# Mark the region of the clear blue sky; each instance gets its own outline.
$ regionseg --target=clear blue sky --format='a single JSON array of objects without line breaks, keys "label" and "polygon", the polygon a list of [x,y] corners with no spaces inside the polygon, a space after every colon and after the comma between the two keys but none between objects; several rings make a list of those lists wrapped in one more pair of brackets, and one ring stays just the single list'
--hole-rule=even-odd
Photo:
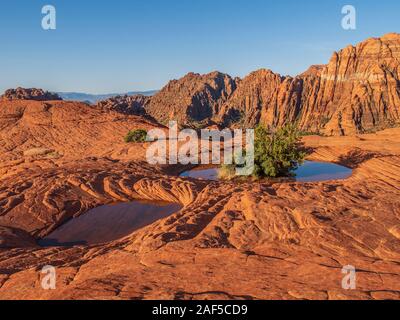
[{"label": "clear blue sky", "polygon": [[[400,1],[394,0],[303,0],[125,0],[45,0],[1,0],[0,5],[0,91],[16,86],[39,87],[54,91],[75,91],[95,93],[123,92],[127,91],[159,89],[170,79],[178,78],[191,71],[201,73],[217,70],[236,76],[243,76],[259,68],[268,68],[283,74],[295,75],[305,70],[309,65],[325,63],[329,60],[333,51],[373,36],[380,36],[389,32],[400,32]],[[341,7],[350,3],[357,8],[358,24],[356,31],[346,31],[341,28]],[[57,31],[44,31],[41,27],[41,7],[47,4],[53,4],[57,10]]]}]

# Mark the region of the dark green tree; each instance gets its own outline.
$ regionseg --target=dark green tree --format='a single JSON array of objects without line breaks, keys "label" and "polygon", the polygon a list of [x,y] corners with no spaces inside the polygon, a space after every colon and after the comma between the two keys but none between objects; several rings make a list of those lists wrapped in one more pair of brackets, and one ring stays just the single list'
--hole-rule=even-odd
[{"label": "dark green tree", "polygon": [[293,171],[297,169],[299,165],[303,164],[306,153],[302,151],[300,145],[301,133],[295,124],[288,124],[283,127],[277,129],[271,132],[268,129],[261,125],[258,126],[255,131],[255,170],[254,175],[257,177],[287,177],[293,175]]},{"label": "dark green tree", "polygon": [[146,142],[147,135],[147,131],[142,129],[136,129],[138,130],[133,130],[128,132],[124,139],[126,143],[141,143]]}]

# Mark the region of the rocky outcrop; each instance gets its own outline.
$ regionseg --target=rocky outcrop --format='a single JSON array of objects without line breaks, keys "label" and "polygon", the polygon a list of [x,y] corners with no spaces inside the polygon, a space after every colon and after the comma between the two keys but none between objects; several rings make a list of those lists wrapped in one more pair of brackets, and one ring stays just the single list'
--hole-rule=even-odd
[{"label": "rocky outcrop", "polygon": [[310,132],[317,132],[329,135],[349,135],[392,127],[400,123],[400,34],[389,34],[380,38],[369,39],[355,46],[350,46],[334,54],[328,64],[311,66],[307,71],[295,77],[282,76],[271,71],[263,69],[253,72],[243,79],[233,79],[227,75],[216,72],[204,75],[190,73],[181,79],[172,81],[151,99],[145,110],[162,123],[175,119],[182,125],[193,123],[206,127],[212,119],[223,126],[242,127],[253,127],[259,123],[272,127],[279,126],[289,122],[297,122],[302,130]]},{"label": "rocky outcrop", "polygon": [[302,82],[298,79],[294,79],[290,77],[284,77],[269,70],[262,69],[252,73],[240,82],[237,89],[229,100],[223,106],[220,113],[219,118],[226,125],[230,126],[249,127],[253,127],[261,122],[267,125],[276,126],[288,121],[292,121],[299,113],[301,105]]},{"label": "rocky outcrop", "polygon": [[400,34],[389,34],[381,38],[373,38],[354,46],[350,46],[334,54],[327,66],[313,66],[306,72],[294,78],[284,77],[267,70],[261,70],[254,72],[240,82],[238,88],[232,96],[224,105],[219,115],[222,122],[229,125],[233,124],[251,127],[260,122],[269,126],[278,126],[288,122],[298,121],[301,128],[307,131],[320,132],[330,135],[348,135],[386,128],[400,123]]},{"label": "rocky outcrop", "polygon": [[[9,169],[13,170],[13,166],[7,167],[7,161],[23,161],[34,158],[82,157],[93,156],[105,156],[106,152],[120,152],[131,158],[137,153],[131,145],[124,142],[124,138],[130,130],[139,129],[148,130],[159,126],[155,121],[142,116],[125,115],[118,112],[105,110],[79,102],[53,101],[42,102],[38,101],[14,100],[16,101],[0,101],[0,179]],[[109,146],[114,146],[110,150]],[[132,153],[128,151],[132,148]]]},{"label": "rocky outcrop", "polygon": [[[373,134],[342,137],[325,137],[311,136],[303,139],[305,148],[312,151],[309,160],[335,162],[354,168],[353,175],[349,179],[309,183],[258,181],[209,181],[178,177],[183,168],[174,166],[153,166],[146,162],[146,144],[127,144],[122,139],[129,129],[151,129],[158,125],[141,116],[127,115],[76,102],[54,101],[48,102],[17,100],[0,102],[0,299],[357,299],[400,299],[400,188],[400,127]],[[35,243],[68,221],[104,204],[136,200],[177,202],[182,206],[181,210],[117,240],[93,246],[39,248]],[[247,80],[261,79],[258,85],[260,89],[268,82],[271,86],[260,91],[266,98],[273,88],[277,104],[291,100],[283,93],[297,80],[277,76],[266,70],[254,74]],[[57,290],[44,290],[41,286],[41,268],[47,265],[55,266],[57,273]],[[357,267],[357,290],[342,290],[342,268],[349,264]],[[318,68],[306,73],[299,81],[303,93],[322,77]],[[260,104],[275,107],[261,99],[249,107],[254,108]],[[269,118],[265,108],[259,114],[260,121]],[[312,100],[301,94],[301,104]],[[257,93],[257,88],[248,93]]]},{"label": "rocky outcrop", "polygon": [[[349,135],[379,130],[400,124],[400,34],[389,34],[379,38],[369,39],[355,46],[350,46],[334,54],[328,64],[312,66],[305,72],[295,77],[282,76],[271,71],[262,69],[252,73],[243,79],[234,79],[228,75],[216,72],[203,75],[190,73],[178,80],[171,81],[159,92],[150,98],[142,95],[116,97],[97,103],[100,108],[130,115],[141,115],[148,114],[164,125],[170,120],[177,120],[181,126],[188,126],[196,128],[207,127],[217,122],[222,126],[243,127],[253,127],[259,123],[272,127],[280,126],[289,122],[297,122],[302,130],[310,132],[318,132],[330,135]],[[59,100],[59,96],[37,89],[9,89],[1,99],[5,100],[23,99],[28,100]]]},{"label": "rocky outcrop", "polygon": [[145,115],[146,113],[145,107],[150,103],[151,97],[146,96],[142,95],[136,95],[130,96],[126,95],[124,96],[118,96],[110,98],[106,100],[103,100],[97,103],[97,106],[102,109],[113,111],[129,115]]},{"label": "rocky outcrop", "polygon": [[[0,242],[3,233],[7,235],[7,246],[15,249],[0,249],[0,299],[305,299],[400,299],[400,188],[399,164],[400,154],[400,129],[396,128],[375,134],[345,137],[308,137],[304,139],[305,145],[313,149],[312,159],[318,161],[332,161],[351,165],[354,170],[353,176],[345,180],[305,183],[271,183],[266,181],[216,182],[180,178],[173,175],[173,168],[154,167],[145,162],[87,158],[64,161],[43,169],[34,163],[18,174],[4,178],[0,174],[0,227]],[[141,199],[180,202],[183,207],[180,211],[134,232],[123,238],[99,245],[52,248],[41,248],[21,242],[26,234],[39,239],[67,221],[103,204],[134,200]],[[57,290],[43,290],[41,268],[46,265],[55,266],[57,273]],[[342,267],[350,264],[357,269],[357,290],[344,290]],[[26,232],[9,238],[10,226]],[[116,222],[110,217],[110,227]],[[108,148],[114,148],[110,141]]]},{"label": "rocky outcrop", "polygon": [[170,120],[174,120],[178,121],[180,125],[184,125],[196,122],[207,121],[217,114],[222,104],[229,99],[236,88],[236,81],[228,75],[217,72],[213,72],[205,75],[190,73],[181,79],[170,81],[161,91],[154,95],[146,109],[148,113],[161,123],[165,124]]},{"label": "rocky outcrop", "polygon": [[25,231],[18,229],[6,227],[0,225],[0,249],[9,248],[31,248],[37,246],[35,238]]},{"label": "rocky outcrop", "polygon": [[400,121],[400,34],[389,34],[381,38],[373,38],[354,46],[350,46],[333,55],[329,63],[322,71],[316,84],[315,92],[307,102],[307,108],[303,106],[302,119],[302,124],[311,127],[310,114],[320,114],[327,120],[323,123],[325,134],[352,134],[380,128],[390,126]]},{"label": "rocky outcrop", "polygon": [[45,101],[49,101],[62,100],[62,98],[56,94],[45,91],[41,89],[32,88],[30,89],[22,88],[18,87],[20,88],[6,90],[4,94],[0,97],[0,100],[9,100],[7,101],[16,100],[26,100]]}]

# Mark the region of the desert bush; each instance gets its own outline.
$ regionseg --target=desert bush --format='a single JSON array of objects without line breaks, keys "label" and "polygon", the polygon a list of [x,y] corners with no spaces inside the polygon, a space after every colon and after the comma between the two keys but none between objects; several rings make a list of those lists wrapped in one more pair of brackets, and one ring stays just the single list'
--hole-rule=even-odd
[{"label": "desert bush", "polygon": [[147,135],[147,131],[142,129],[136,129],[138,130],[133,130],[128,132],[124,139],[126,143],[141,143],[146,141]]},{"label": "desert bush", "polygon": [[303,164],[306,154],[305,152],[301,150],[300,143],[301,134],[296,125],[292,124],[288,124],[283,127],[276,130],[275,132],[269,133],[267,129],[261,125],[256,128],[255,135],[255,170],[254,175],[258,177],[285,177],[293,175],[293,171],[297,169],[299,165]]},{"label": "desert bush", "polygon": [[[255,131],[255,151],[254,164],[255,168],[253,173],[253,177],[258,178],[266,178],[291,177],[299,165],[303,164],[306,154],[302,149],[300,144],[301,132],[297,129],[296,125],[290,124],[270,132],[266,127],[259,125]],[[236,164],[232,165],[223,165],[219,171],[220,178],[229,179],[234,178]]]}]

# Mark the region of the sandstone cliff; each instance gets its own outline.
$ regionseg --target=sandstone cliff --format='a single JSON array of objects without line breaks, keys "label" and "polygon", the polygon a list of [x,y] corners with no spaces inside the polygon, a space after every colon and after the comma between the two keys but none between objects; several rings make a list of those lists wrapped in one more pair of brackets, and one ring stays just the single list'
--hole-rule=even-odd
[{"label": "sandstone cliff", "polygon": [[182,125],[197,122],[207,121],[219,112],[220,107],[232,94],[236,88],[236,82],[228,75],[217,72],[213,72],[205,75],[190,73],[181,79],[170,81],[162,90],[152,97],[150,102],[146,109],[148,113],[160,122],[164,124],[170,120],[176,120]]},{"label": "sandstone cliff", "polygon": [[347,135],[390,127],[400,122],[400,34],[389,34],[381,38],[375,38],[369,39],[355,46],[350,46],[334,54],[327,66],[313,66],[306,72],[294,78],[284,77],[267,70],[260,70],[252,73],[241,81],[233,95],[224,105],[218,117],[226,124],[233,124],[247,126],[253,126],[259,122],[269,126],[278,126],[286,122],[298,121],[302,129],[309,131],[319,131],[329,135]]},{"label": "sandstone cliff", "polygon": [[313,112],[323,114],[328,120],[324,131],[329,134],[351,134],[370,130],[376,128],[386,127],[399,122],[400,118],[400,34],[389,34],[381,38],[370,39],[355,46],[350,46],[333,55],[329,63],[323,70],[319,78],[317,95],[312,96],[309,102],[310,110],[303,114],[303,123],[307,123],[307,115]]},{"label": "sandstone cliff", "polygon": [[[259,123],[272,127],[280,126],[289,122],[298,122],[301,129],[310,132],[319,132],[328,135],[350,135],[383,129],[399,125],[400,119],[400,35],[394,33],[378,38],[371,38],[355,46],[350,46],[334,54],[327,65],[312,66],[305,72],[295,77],[282,76],[271,71],[263,69],[253,72],[243,79],[235,79],[226,74],[215,72],[203,75],[190,73],[178,80],[170,81],[162,90],[152,97],[136,96],[117,97],[97,103],[101,109],[119,112],[128,115],[149,115],[164,125],[170,120],[177,120],[181,126],[206,127],[216,122],[222,126],[243,127],[253,127]],[[59,96],[37,89],[18,89],[8,90],[0,100],[60,100]]]},{"label": "sandstone cliff", "polygon": [[243,79],[234,79],[227,75],[216,72],[205,75],[191,73],[180,79],[172,81],[150,100],[146,107],[147,112],[162,123],[175,119],[182,125],[189,124],[194,122],[204,126],[213,120],[225,126],[242,127],[254,127],[258,122],[272,127],[297,121],[303,131],[323,133],[329,135],[349,135],[383,129],[400,124],[400,34],[389,34],[379,38],[371,38],[355,46],[350,46],[334,54],[328,64],[312,66],[305,72],[295,77],[282,76],[271,71],[262,69],[252,73]]},{"label": "sandstone cliff", "polygon": [[125,114],[130,115],[142,115],[146,114],[145,107],[150,101],[151,97],[146,96],[142,95],[136,95],[130,96],[127,95],[123,96],[118,96],[110,98],[106,100],[99,101],[97,104],[98,107],[105,110],[114,111]]},{"label": "sandstone cliff", "polygon": [[219,115],[220,119],[226,124],[224,125],[247,127],[253,127],[260,122],[270,125],[279,125],[287,121],[293,120],[300,111],[301,93],[301,81],[288,77],[283,77],[268,70],[262,69],[252,73],[240,82],[237,89],[229,100],[223,106]]}]

